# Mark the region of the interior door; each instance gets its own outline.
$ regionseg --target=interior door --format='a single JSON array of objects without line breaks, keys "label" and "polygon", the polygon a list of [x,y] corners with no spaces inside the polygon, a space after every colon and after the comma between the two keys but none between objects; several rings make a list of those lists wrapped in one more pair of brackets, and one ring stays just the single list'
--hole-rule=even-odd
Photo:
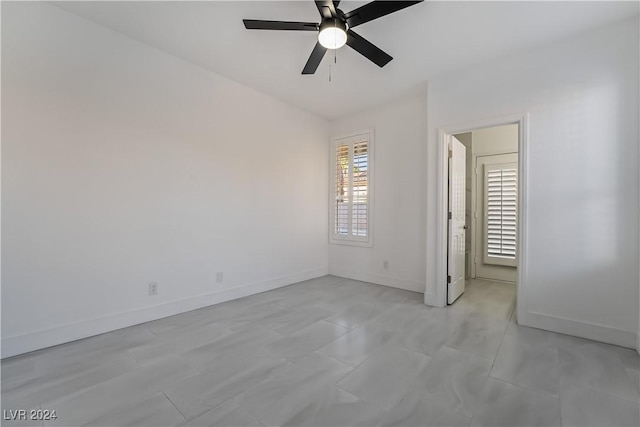
[{"label": "interior door", "polygon": [[464,292],[465,286],[465,203],[466,181],[466,147],[452,135],[449,142],[449,190],[448,253],[447,300],[450,305]]}]

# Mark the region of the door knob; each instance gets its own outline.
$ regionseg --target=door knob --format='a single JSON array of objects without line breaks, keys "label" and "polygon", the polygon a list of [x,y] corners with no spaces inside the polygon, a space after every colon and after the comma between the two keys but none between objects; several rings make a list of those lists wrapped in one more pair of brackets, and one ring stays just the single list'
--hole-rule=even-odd
[{"label": "door knob", "polygon": [[469,227],[465,225],[464,224],[463,229],[465,229],[465,230],[469,229]]}]

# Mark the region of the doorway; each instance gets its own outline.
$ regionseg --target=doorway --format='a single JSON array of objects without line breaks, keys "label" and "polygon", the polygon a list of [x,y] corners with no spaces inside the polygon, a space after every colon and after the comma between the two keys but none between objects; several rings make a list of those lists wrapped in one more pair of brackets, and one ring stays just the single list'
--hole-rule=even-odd
[{"label": "doorway", "polygon": [[[460,264],[464,265],[464,279],[471,279],[498,281],[517,286],[518,323],[524,324],[525,303],[524,282],[526,267],[525,247],[525,212],[523,208],[526,194],[524,167],[526,156],[527,120],[526,114],[443,129],[439,132],[442,150],[444,154],[441,158],[441,207],[439,211],[442,225],[438,239],[440,247],[438,266],[443,278],[440,296],[443,305],[450,304],[464,291],[459,284],[451,285],[460,274]],[[459,181],[460,160],[450,159],[449,152],[453,140],[463,147],[464,165],[464,218],[461,227],[456,227],[450,218],[451,209],[456,210],[452,203],[451,184],[455,185],[451,172],[457,173]],[[458,260],[456,268],[455,241],[461,241],[458,228],[464,229],[464,263],[460,262],[460,243],[457,244]],[[453,295],[447,293],[451,290],[455,291]]]},{"label": "doorway", "polygon": [[454,135],[466,148],[465,164],[466,168],[465,199],[466,203],[465,220],[466,231],[465,248],[465,279],[476,278],[508,282],[515,284],[517,280],[517,225],[518,133],[518,124],[510,124],[473,130],[469,132]]}]

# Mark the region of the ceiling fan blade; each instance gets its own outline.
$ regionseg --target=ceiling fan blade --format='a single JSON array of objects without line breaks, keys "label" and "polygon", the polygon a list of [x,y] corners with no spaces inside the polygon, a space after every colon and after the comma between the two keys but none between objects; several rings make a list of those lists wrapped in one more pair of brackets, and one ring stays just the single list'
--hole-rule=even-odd
[{"label": "ceiling fan blade", "polygon": [[299,22],[279,21],[256,20],[250,19],[242,19],[246,29],[267,30],[282,30],[305,31],[318,31],[318,23]]},{"label": "ceiling fan blade", "polygon": [[326,19],[330,18],[334,18],[337,16],[335,2],[330,0],[315,0],[315,3],[321,16]]},{"label": "ceiling fan blade", "polygon": [[351,30],[348,30],[347,35],[347,40],[346,44],[373,62],[380,67],[384,67],[389,62],[393,59],[392,57],[365,39]]},{"label": "ceiling fan blade", "polygon": [[344,15],[349,27],[352,28],[356,26],[376,19],[416,4],[421,2],[424,0],[418,0],[416,1],[373,1],[345,14]]},{"label": "ceiling fan blade", "polygon": [[303,75],[308,74],[314,74],[318,67],[325,54],[327,49],[317,42],[304,68],[302,72]]}]

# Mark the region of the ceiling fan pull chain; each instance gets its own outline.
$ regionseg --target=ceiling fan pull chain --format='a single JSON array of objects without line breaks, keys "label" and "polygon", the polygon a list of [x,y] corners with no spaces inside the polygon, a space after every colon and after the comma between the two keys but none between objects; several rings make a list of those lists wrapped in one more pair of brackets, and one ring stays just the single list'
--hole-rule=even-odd
[{"label": "ceiling fan pull chain", "polygon": [[[329,82],[333,81],[332,80],[332,65],[333,64],[329,63]],[[337,61],[336,50],[333,51],[334,55],[334,64],[337,64]]]}]

